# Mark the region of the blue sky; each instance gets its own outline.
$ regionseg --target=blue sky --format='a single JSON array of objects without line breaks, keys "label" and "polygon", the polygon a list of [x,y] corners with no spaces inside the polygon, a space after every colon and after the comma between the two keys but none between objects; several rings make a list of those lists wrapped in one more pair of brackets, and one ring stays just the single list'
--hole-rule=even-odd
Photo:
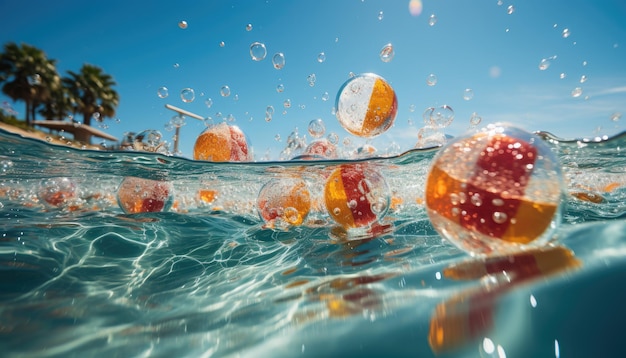
[{"label": "blue sky", "polygon": [[[469,118],[475,111],[485,124],[505,120],[529,130],[546,130],[563,137],[585,137],[614,134],[623,130],[626,117],[612,121],[626,110],[626,4],[622,0],[514,1],[422,0],[421,15],[410,14],[408,0],[329,0],[307,1],[283,0],[178,1],[38,1],[3,1],[0,5],[0,42],[24,42],[44,50],[49,58],[56,59],[59,72],[76,71],[85,63],[95,64],[114,77],[120,98],[116,119],[106,121],[106,131],[121,138],[124,132],[157,129],[169,139],[173,133],[164,128],[174,114],[163,106],[167,103],[218,121],[230,115],[250,139],[257,159],[277,159],[288,135],[296,128],[301,136],[306,135],[309,121],[321,117],[328,130],[358,145],[366,140],[353,137],[340,127],[332,112],[338,90],[351,73],[375,72],[389,81],[397,93],[399,108],[394,127],[370,142],[382,153],[394,142],[404,151],[417,142],[417,131],[424,125],[422,114],[426,108],[448,105],[455,111],[455,121],[445,132],[456,136],[469,128]],[[181,131],[181,152],[190,158],[195,139],[205,127],[201,121],[189,118]],[[248,50],[253,42],[265,43],[268,57],[261,61],[253,61]],[[387,43],[393,44],[395,55],[390,62],[383,62],[378,54]],[[272,56],[280,51],[286,58],[286,66],[279,71],[272,66]],[[179,95],[184,88],[194,88],[195,100],[185,104]],[[273,106],[275,112],[270,122],[265,120],[266,107]],[[163,86],[168,88],[168,98],[160,98],[156,92]],[[232,94],[222,98],[219,89],[227,84]],[[23,117],[24,103],[12,103],[14,109]],[[434,87],[426,84],[430,73],[438,78]],[[540,70],[541,59],[549,59],[549,68]],[[474,97],[464,100],[464,90],[471,89]],[[310,87],[307,77],[315,73],[315,85]],[[583,92],[578,98],[571,95],[578,86]],[[325,62],[317,61],[320,52],[325,53]],[[179,27],[180,20],[188,22],[185,30]],[[204,102],[210,97],[213,103],[210,109]],[[432,14],[437,19],[433,26],[429,22]],[[286,100],[291,102],[291,108],[283,107]],[[278,85],[284,86],[284,92],[276,91]]]}]

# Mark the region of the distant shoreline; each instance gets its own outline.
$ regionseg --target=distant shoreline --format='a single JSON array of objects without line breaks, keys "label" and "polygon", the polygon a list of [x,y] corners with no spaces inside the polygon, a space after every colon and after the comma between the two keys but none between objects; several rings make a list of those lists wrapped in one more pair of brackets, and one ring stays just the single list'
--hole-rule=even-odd
[{"label": "distant shoreline", "polygon": [[50,134],[32,127],[32,131],[28,131],[23,129],[0,121],[0,128],[7,131],[27,138],[31,138],[43,141],[52,144],[68,146],[81,149],[101,150],[103,148],[97,145],[92,145],[82,144],[71,139],[65,140],[61,140],[58,135]]}]

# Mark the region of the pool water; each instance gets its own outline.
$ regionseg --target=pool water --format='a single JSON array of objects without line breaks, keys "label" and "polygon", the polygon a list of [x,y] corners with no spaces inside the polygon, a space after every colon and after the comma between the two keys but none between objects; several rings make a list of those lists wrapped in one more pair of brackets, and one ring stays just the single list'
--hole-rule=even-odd
[{"label": "pool water", "polygon": [[[262,184],[287,172],[300,172],[315,197],[323,184],[322,175],[347,160],[238,163],[210,163],[149,153],[80,150],[37,141],[0,131],[0,352],[6,357],[43,356],[178,356],[309,357],[332,356],[441,356],[528,357],[615,356],[624,351],[619,327],[625,320],[626,283],[626,133],[604,139],[562,140],[548,133],[539,133],[561,161],[566,179],[566,202],[562,223],[549,246],[500,257],[472,258],[441,238],[430,223],[423,203],[425,179],[437,148],[410,151],[397,156],[358,160],[375,168],[386,178],[394,199],[376,234],[353,237],[337,226],[323,210],[314,210],[301,226],[271,230],[259,217],[254,204]],[[171,209],[162,213],[125,214],[118,205],[114,194],[123,178],[130,176],[169,181],[175,194]],[[74,182],[81,199],[75,207],[53,208],[41,203],[36,194],[43,179],[67,176]],[[209,189],[215,197],[201,197]]]}]

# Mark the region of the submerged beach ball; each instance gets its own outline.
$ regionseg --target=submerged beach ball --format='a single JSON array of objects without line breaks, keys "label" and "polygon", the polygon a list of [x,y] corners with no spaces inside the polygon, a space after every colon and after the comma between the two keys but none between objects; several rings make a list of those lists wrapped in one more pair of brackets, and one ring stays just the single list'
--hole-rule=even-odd
[{"label": "submerged beach ball", "polygon": [[386,213],[389,207],[390,198],[388,186],[383,176],[372,167],[364,164],[345,164],[334,170],[327,179],[324,191],[324,197],[326,209],[334,221],[347,229],[365,227],[379,221]]},{"label": "submerged beach ball", "polygon": [[433,160],[426,183],[425,198],[427,211],[434,228],[445,238],[463,250],[473,255],[503,252],[546,243],[559,223],[562,192],[562,174],[558,159],[540,138],[523,130],[504,124],[495,124],[478,133],[455,138],[442,148]]},{"label": "submerged beach ball", "polygon": [[200,134],[196,140],[194,147],[194,159],[199,160],[205,160],[217,162],[234,161],[251,161],[252,157],[245,134],[237,126],[220,123],[220,124],[210,127]]},{"label": "submerged beach ball", "polygon": [[77,198],[77,191],[76,184],[70,179],[66,177],[58,177],[56,178],[49,178],[45,179],[40,183],[37,195],[40,200],[48,206],[59,207],[66,205],[70,201]]},{"label": "submerged beach ball", "polygon": [[342,127],[352,134],[361,137],[374,137],[386,131],[393,125],[397,112],[397,98],[394,90],[386,80],[376,74],[366,73],[351,78],[342,85],[336,99],[336,116]]},{"label": "submerged beach ball", "polygon": [[172,201],[172,187],[170,183],[162,181],[152,180],[134,177],[126,177],[119,186],[117,192],[117,200],[120,207],[127,214],[154,212],[160,212],[168,210]]},{"label": "submerged beach ball", "polygon": [[311,208],[311,196],[309,190],[305,181],[299,178],[293,177],[288,177],[284,178],[275,178],[266,183],[261,189],[257,199],[257,209],[262,219],[269,225],[281,227],[292,225],[301,225],[307,216]]}]

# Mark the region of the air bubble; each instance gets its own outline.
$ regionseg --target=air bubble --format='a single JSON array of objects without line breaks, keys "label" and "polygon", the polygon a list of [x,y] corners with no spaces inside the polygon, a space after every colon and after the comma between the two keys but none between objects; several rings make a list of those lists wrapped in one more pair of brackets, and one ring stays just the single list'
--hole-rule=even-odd
[{"label": "air bubble", "polygon": [[610,117],[611,121],[616,122],[620,120],[622,115],[622,113],[618,112],[612,113]]},{"label": "air bubble", "polygon": [[509,5],[507,8],[507,14],[509,14],[510,15],[514,13],[515,9],[513,5]]},{"label": "air bubble", "polygon": [[253,29],[253,25],[251,24],[247,24],[245,29],[247,30],[245,31],[251,31]]},{"label": "air bubble", "polygon": [[220,90],[220,94],[222,97],[226,97],[230,96],[231,92],[229,86],[225,85],[223,86],[222,86]]},{"label": "air bubble", "polygon": [[276,90],[278,93],[282,93],[284,90],[284,85],[282,84],[278,84],[276,88]]},{"label": "air bubble", "polygon": [[495,223],[502,224],[506,222],[508,218],[506,214],[503,212],[494,212],[492,216],[492,218]]},{"label": "air bubble", "polygon": [[571,95],[572,97],[577,98],[581,96],[583,92],[582,88],[580,87],[576,87],[573,91],[572,89]]},{"label": "air bubble", "polygon": [[207,98],[205,101],[205,106],[206,104],[207,108],[211,108],[213,103],[213,100],[211,98]]},{"label": "air bubble", "polygon": [[178,23],[179,28],[184,29],[186,29],[188,26],[187,22],[183,20]]},{"label": "air bubble", "polygon": [[587,77],[586,75],[582,75],[579,81],[581,84],[586,82],[587,81]]},{"label": "air bubble", "polygon": [[329,94],[328,92],[324,92],[322,95],[321,99],[323,100],[321,101],[328,101],[330,97],[329,98]]},{"label": "air bubble", "polygon": [[384,15],[383,11],[379,11],[378,15],[378,19],[379,21],[383,20]]},{"label": "air bubble", "polygon": [[290,99],[286,99],[285,101],[284,99],[283,106],[285,108],[289,108],[291,107],[291,103]]},{"label": "air bubble", "polygon": [[261,61],[266,58],[267,52],[266,48],[264,44],[259,42],[255,42],[251,44],[250,49],[250,55],[253,61]]},{"label": "air bubble", "polygon": [[426,82],[428,86],[434,86],[437,84],[437,80],[438,80],[436,75],[435,74],[431,74],[427,76]]}]

